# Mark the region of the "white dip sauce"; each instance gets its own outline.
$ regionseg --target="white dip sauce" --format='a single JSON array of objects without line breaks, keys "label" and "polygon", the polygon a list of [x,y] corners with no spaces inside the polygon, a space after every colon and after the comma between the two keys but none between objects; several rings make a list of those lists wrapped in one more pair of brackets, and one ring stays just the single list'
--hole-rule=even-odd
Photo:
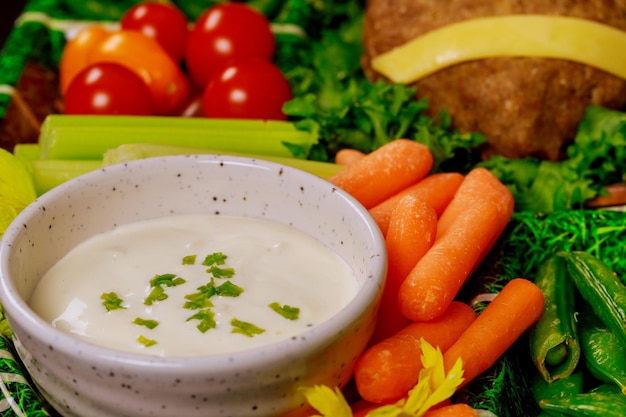
[{"label": "white dip sauce", "polygon": [[[31,300],[31,306],[39,315],[57,328],[91,342],[117,349],[161,355],[186,356],[232,352],[268,344],[294,336],[332,316],[349,302],[357,291],[358,284],[352,270],[344,260],[313,238],[295,229],[272,221],[234,216],[190,215],[167,217],[125,225],[92,238],[76,247],[47,272],[36,288]],[[218,268],[235,273],[229,278],[213,277],[215,288],[228,281],[243,290],[239,296],[198,296],[211,306],[184,308],[190,294],[199,293],[198,288],[210,284],[212,275],[203,263],[206,255],[221,253],[227,257]],[[146,305],[145,301],[157,285],[150,282],[156,275],[171,274],[174,286],[159,285],[168,298]],[[233,331],[232,319],[251,324],[264,331],[257,334],[247,335]],[[296,319],[288,319],[268,306],[272,304],[300,309]],[[101,296],[111,293],[122,308],[107,310]],[[144,324],[134,324],[136,318],[159,324],[151,330]],[[195,264],[183,264],[183,258],[196,255]],[[207,324],[209,329],[202,333],[197,325]]]}]

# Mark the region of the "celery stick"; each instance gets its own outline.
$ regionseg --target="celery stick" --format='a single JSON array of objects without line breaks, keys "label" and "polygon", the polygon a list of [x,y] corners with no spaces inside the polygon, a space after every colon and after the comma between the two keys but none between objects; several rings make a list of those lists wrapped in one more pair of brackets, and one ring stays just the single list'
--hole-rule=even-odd
[{"label": "celery stick", "polygon": [[255,154],[291,157],[293,153],[284,145],[287,143],[302,147],[306,153],[318,139],[316,134],[296,129],[291,122],[254,120],[161,117],[93,116],[49,115],[43,123],[39,140],[42,159],[100,159],[106,150],[125,144],[149,142],[159,144],[188,146],[222,151],[249,152]]},{"label": "celery stick", "polygon": [[102,160],[73,160],[69,161],[65,160],[36,160],[27,161],[31,166],[36,192],[40,195],[66,181],[94,170],[102,168]]},{"label": "celery stick", "polygon": [[285,157],[265,155],[257,155],[249,153],[231,152],[181,146],[140,143],[138,144],[125,144],[109,150],[104,153],[103,160],[103,166],[106,166],[138,159],[161,156],[193,154],[215,154],[239,156],[243,156],[267,160],[306,171],[322,178],[327,179],[342,169],[343,167],[336,164],[289,157]]},{"label": "celery stick", "polygon": [[34,160],[40,158],[40,148],[38,144],[32,143],[22,143],[14,145],[13,154],[17,157],[24,160]]}]

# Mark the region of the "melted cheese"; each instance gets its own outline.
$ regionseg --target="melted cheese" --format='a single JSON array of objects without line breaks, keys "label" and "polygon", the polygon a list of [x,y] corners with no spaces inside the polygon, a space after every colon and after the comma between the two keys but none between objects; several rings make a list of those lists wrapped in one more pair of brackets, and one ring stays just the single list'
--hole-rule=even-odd
[{"label": "melted cheese", "polygon": [[464,62],[494,57],[536,57],[569,60],[589,65],[626,79],[626,32],[598,22],[572,17],[537,15],[514,15],[479,18],[453,23],[426,33],[385,53],[372,58],[371,65],[373,69],[395,83],[411,83],[447,67]]}]

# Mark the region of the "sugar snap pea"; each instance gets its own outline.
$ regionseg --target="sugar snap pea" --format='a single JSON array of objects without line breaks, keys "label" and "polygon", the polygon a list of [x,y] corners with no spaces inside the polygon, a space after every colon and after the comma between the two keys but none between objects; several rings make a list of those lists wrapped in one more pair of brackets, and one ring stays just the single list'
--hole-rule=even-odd
[{"label": "sugar snap pea", "polygon": [[594,312],[616,336],[622,345],[626,345],[626,286],[614,272],[601,260],[589,253],[580,251],[558,252],[560,256],[566,260],[569,274],[582,297],[592,308]]},{"label": "sugar snap pea", "polygon": [[582,393],[563,398],[543,399],[538,403],[543,411],[561,413],[557,415],[562,415],[576,417],[622,417],[626,416],[626,396],[618,393],[593,392],[595,393]]},{"label": "sugar snap pea", "polygon": [[539,269],[534,281],[544,295],[544,310],[541,317],[530,329],[530,351],[531,357],[540,374],[549,383],[559,379],[568,377],[576,368],[581,355],[580,347],[575,320],[575,312],[574,287],[571,282],[564,259],[558,256],[553,256],[543,263]]},{"label": "sugar snap pea", "polygon": [[539,374],[535,374],[532,379],[532,390],[534,398],[538,402],[544,399],[563,398],[576,394],[584,393],[584,383],[585,379],[582,370],[577,370],[568,376],[549,383]]},{"label": "sugar snap pea", "polygon": [[626,394],[626,346],[620,343],[618,339],[596,315],[595,315],[588,306],[580,315],[579,326],[580,339],[583,356],[586,367],[592,375],[601,381],[616,384],[620,389],[623,394]]}]

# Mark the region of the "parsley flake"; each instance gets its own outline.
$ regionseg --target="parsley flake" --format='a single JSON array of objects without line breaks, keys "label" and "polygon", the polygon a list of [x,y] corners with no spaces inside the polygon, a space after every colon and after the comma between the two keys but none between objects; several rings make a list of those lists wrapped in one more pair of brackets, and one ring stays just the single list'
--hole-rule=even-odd
[{"label": "parsley flake", "polygon": [[299,308],[290,306],[285,304],[281,306],[278,302],[274,302],[268,305],[268,306],[277,313],[289,320],[295,320],[299,318],[299,314],[300,310]]},{"label": "parsley flake", "polygon": [[228,297],[238,297],[244,290],[240,287],[238,285],[234,284],[230,281],[226,281],[221,285],[215,288],[217,295]]},{"label": "parsley flake", "polygon": [[227,256],[221,252],[216,252],[206,256],[202,264],[206,266],[219,265],[224,265],[226,258],[227,260]]},{"label": "parsley flake", "polygon": [[183,257],[182,261],[182,265],[195,265],[197,255],[193,254],[195,255],[190,255]]},{"label": "parsley flake", "polygon": [[102,303],[107,311],[111,311],[119,309],[124,309],[127,307],[122,306],[123,300],[114,292],[107,293],[103,293],[100,298],[104,301]]},{"label": "parsley flake", "polygon": [[137,341],[142,344],[146,347],[149,347],[154,345],[158,343],[157,342],[156,340],[147,338],[141,335],[139,337],[138,335]]},{"label": "parsley flake", "polygon": [[198,292],[185,295],[185,299],[188,300],[184,305],[184,308],[193,310],[196,309],[212,307],[213,303],[209,300],[212,296],[216,294],[216,289],[212,278],[211,281],[204,285],[197,288]]},{"label": "parsley flake", "polygon": [[231,333],[238,333],[250,337],[264,333],[265,329],[259,327],[251,323],[247,322],[241,321],[235,318],[231,320],[232,329]]},{"label": "parsley flake", "polygon": [[213,311],[208,308],[200,310],[196,313],[187,319],[186,321],[197,320],[201,322],[196,326],[202,333],[206,333],[209,330],[216,327],[216,322],[214,318],[215,314]]},{"label": "parsley flake", "polygon": [[233,277],[235,272],[233,268],[220,268],[216,266],[212,266],[206,271],[211,273],[215,278],[231,278]]},{"label": "parsley flake", "polygon": [[180,285],[186,282],[184,278],[175,276],[176,274],[167,273],[165,274],[155,275],[155,277],[150,281],[150,285],[153,287],[164,285],[167,287],[171,287],[175,286]]},{"label": "parsley flake", "polygon": [[159,322],[155,320],[147,319],[143,319],[139,317],[138,317],[134,319],[133,323],[139,325],[144,326],[150,329],[153,329],[159,325]]},{"label": "parsley flake", "polygon": [[153,304],[154,302],[158,301],[162,301],[168,298],[168,296],[165,292],[162,286],[154,286],[144,301],[144,304],[149,306]]}]

